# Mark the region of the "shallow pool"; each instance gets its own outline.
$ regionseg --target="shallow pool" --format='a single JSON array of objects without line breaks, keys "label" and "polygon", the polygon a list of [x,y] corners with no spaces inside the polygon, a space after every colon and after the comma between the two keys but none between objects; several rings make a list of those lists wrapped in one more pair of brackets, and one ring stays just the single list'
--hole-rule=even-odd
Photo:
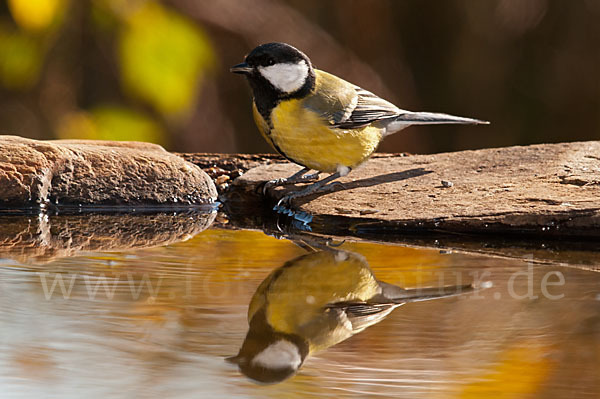
[{"label": "shallow pool", "polygon": [[[178,229],[178,235],[162,237],[159,241],[128,240],[134,233],[105,231],[100,237],[81,231],[75,222],[57,220],[47,226],[48,236],[37,225],[28,232],[16,229],[3,239],[0,254],[0,389],[2,398],[161,398],[236,397],[245,398],[379,397],[400,398],[595,398],[600,396],[600,273],[576,268],[536,264],[533,255],[515,259],[471,255],[392,244],[347,241],[333,249],[335,257],[328,257],[324,239],[299,245],[290,240],[274,238],[260,231],[212,228],[202,231]],[[354,335],[342,336],[336,326],[313,328],[307,334],[321,334],[321,341],[304,354],[296,373],[272,379],[269,384],[259,383],[243,374],[238,364],[225,360],[238,354],[248,332],[248,306],[264,279],[287,275],[290,281],[262,299],[255,297],[254,310],[264,306],[264,298],[279,306],[267,319],[287,330],[283,340],[293,341],[293,320],[302,320],[307,309],[316,314],[315,304],[331,295],[357,300],[350,291],[367,289],[362,286],[343,285],[341,280],[359,282],[371,273],[377,280],[407,288],[466,286],[473,283],[478,289],[459,292],[455,295],[402,305]],[[347,262],[356,258],[357,278],[350,271],[337,272],[337,262]],[[60,224],[70,227],[70,234],[61,236]],[[296,268],[308,260],[312,271]],[[131,232],[139,232],[139,225],[129,225]],[[319,268],[325,258],[334,263]],[[364,309],[353,308],[354,313],[366,314]],[[63,240],[56,246],[51,240]]]}]

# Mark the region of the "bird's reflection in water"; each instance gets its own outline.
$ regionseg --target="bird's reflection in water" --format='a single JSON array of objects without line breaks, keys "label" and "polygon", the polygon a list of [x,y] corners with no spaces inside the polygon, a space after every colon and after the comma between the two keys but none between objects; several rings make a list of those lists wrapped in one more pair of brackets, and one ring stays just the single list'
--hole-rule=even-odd
[{"label": "bird's reflection in water", "polygon": [[448,286],[431,288],[406,289],[377,280],[364,257],[356,253],[328,248],[294,258],[275,270],[260,284],[250,303],[248,312],[249,330],[238,354],[228,360],[238,365],[241,372],[253,380],[262,383],[278,383],[295,374],[310,353],[322,350],[341,342],[381,321],[396,308],[408,302],[422,301],[462,294],[473,291],[473,285]]}]

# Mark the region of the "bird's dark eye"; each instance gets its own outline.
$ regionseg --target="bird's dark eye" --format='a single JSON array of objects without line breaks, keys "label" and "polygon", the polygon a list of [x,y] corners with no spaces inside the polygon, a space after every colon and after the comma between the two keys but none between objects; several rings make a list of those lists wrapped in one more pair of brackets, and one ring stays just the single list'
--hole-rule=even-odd
[{"label": "bird's dark eye", "polygon": [[274,65],[275,63],[274,59],[270,58],[269,57],[266,61],[266,65],[269,66]]}]

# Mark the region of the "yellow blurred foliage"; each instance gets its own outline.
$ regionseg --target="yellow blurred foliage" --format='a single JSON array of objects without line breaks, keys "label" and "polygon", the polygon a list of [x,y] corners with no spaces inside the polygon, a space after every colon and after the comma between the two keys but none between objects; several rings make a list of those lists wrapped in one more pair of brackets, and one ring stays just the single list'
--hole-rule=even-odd
[{"label": "yellow blurred foliage", "polygon": [[442,255],[436,250],[429,250],[417,249],[399,246],[370,243],[347,243],[342,246],[343,250],[354,251],[365,256],[370,266],[379,280],[405,287],[449,285],[468,283],[468,281],[460,282],[453,279],[454,275],[448,269],[448,257]]},{"label": "yellow blurred foliage", "polygon": [[37,83],[40,73],[43,60],[43,52],[37,40],[19,31],[12,31],[0,25],[0,84],[6,88],[16,90],[25,90],[29,89]]},{"label": "yellow blurred foliage", "polygon": [[207,38],[200,28],[182,16],[163,7],[155,2],[147,1],[133,12],[126,14],[119,40],[119,53],[121,65],[121,77],[125,89],[135,96],[149,103],[161,113],[170,116],[184,113],[192,107],[203,73],[214,63],[214,54]]},{"label": "yellow blurred foliage", "polygon": [[63,15],[65,9],[68,4],[68,0],[8,0],[8,5],[11,13],[16,23],[22,28],[31,31],[42,31],[47,29]]},{"label": "yellow blurred foliage", "polygon": [[166,144],[166,137],[164,132],[156,122],[147,116],[130,109],[117,106],[101,106],[91,110],[90,112],[80,112],[72,113],[64,117],[57,128],[57,137],[63,139],[83,139],[127,141],[146,141],[164,145]]},{"label": "yellow blurred foliage", "polygon": [[[213,260],[215,267],[225,276],[229,275],[236,276],[240,268],[247,268],[250,264],[254,270],[259,263],[266,270],[260,272],[262,276],[305,252],[290,241],[277,239],[259,231],[208,229],[192,239],[175,245],[186,248],[190,250],[190,259],[194,258],[193,254],[210,252],[214,254]],[[355,252],[364,256],[378,279],[390,283],[413,287],[423,284],[435,286],[439,283],[437,273],[448,271],[448,257],[441,255],[435,250],[426,250],[370,243],[358,243],[350,242],[343,245],[338,249]],[[455,282],[448,280],[445,285],[450,285]],[[186,251],[181,247],[179,251]]]},{"label": "yellow blurred foliage", "polygon": [[477,381],[466,385],[461,393],[460,397],[465,399],[491,397],[499,399],[522,398],[537,392],[543,385],[553,366],[553,362],[548,356],[552,348],[542,346],[535,342],[520,342],[510,347],[502,353],[499,363],[490,370],[481,375],[474,376]]},{"label": "yellow blurred foliage", "polygon": [[214,271],[218,270],[217,275],[224,281],[237,278],[240,270],[245,270],[252,273],[245,277],[264,278],[271,270],[280,266],[288,260],[305,252],[288,240],[279,240],[260,231],[242,230],[225,230],[212,228],[205,231],[188,241],[174,245],[181,247],[179,251],[189,251],[190,259],[194,259],[193,265],[197,261],[204,262],[204,258],[194,258],[194,254],[205,253],[214,254],[211,261]]},{"label": "yellow blurred foliage", "polygon": [[[189,251],[188,261],[193,265],[206,259],[194,257],[194,254],[212,253],[213,272],[211,272],[211,283],[237,280],[241,269],[248,273],[244,278],[263,278],[274,269],[281,266],[286,262],[306,252],[288,240],[278,240],[259,231],[209,229],[188,241],[175,244],[183,254]],[[429,286],[437,286],[439,282],[438,273],[448,272],[448,258],[434,250],[428,251],[410,248],[369,243],[345,243],[339,249],[355,252],[364,256],[378,279],[386,282],[408,287]],[[456,283],[449,278],[444,285],[451,285]]]}]

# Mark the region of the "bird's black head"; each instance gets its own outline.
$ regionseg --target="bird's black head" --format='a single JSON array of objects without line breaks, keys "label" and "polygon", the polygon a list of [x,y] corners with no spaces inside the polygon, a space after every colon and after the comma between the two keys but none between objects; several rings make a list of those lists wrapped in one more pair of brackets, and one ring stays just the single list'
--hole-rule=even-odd
[{"label": "bird's black head", "polygon": [[263,108],[272,107],[280,100],[286,98],[301,98],[311,91],[315,83],[315,75],[309,58],[299,50],[285,43],[267,43],[257,47],[247,55],[244,62],[231,68],[231,72],[245,75],[251,85],[255,99],[261,113],[266,110],[261,110],[261,102]]},{"label": "bird's black head", "polygon": [[310,65],[310,60],[306,55],[294,47],[284,43],[275,42],[261,45],[257,47],[249,53],[245,60],[247,64],[253,67],[266,67],[278,64],[295,64],[304,61],[308,65]]},{"label": "bird's black head", "polygon": [[249,329],[238,355],[225,359],[237,365],[242,373],[258,383],[271,384],[280,382],[294,375],[302,365],[309,352],[309,343],[298,335],[276,332],[266,319],[266,310],[264,308],[256,312],[250,323]]}]

